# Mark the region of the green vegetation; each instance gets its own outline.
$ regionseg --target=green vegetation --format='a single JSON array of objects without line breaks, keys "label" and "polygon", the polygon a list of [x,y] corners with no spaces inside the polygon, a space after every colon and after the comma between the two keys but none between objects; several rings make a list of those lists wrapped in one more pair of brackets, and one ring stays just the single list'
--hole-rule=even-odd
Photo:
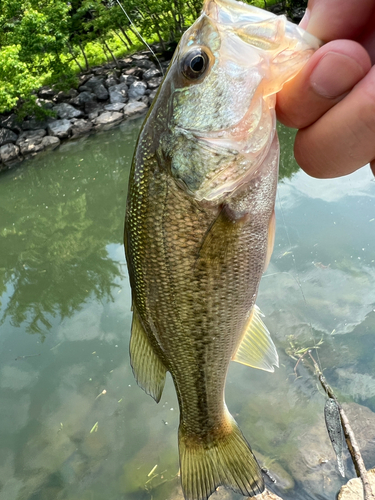
[{"label": "green vegetation", "polygon": [[[167,50],[169,42],[176,42],[184,31],[200,13],[203,0],[123,0],[122,5],[132,21],[131,24],[116,0],[72,0],[68,2],[64,0],[0,0],[0,114],[18,106],[18,113],[25,114],[36,109],[36,95],[32,91],[43,85],[57,82],[62,89],[77,85],[76,74],[104,61],[117,63],[117,58],[126,53],[135,51],[143,46],[139,34],[150,43],[158,42],[162,50]],[[270,8],[277,0],[249,0],[247,2],[263,8]],[[283,0],[280,4],[286,10],[300,4],[306,4],[306,0]]]}]

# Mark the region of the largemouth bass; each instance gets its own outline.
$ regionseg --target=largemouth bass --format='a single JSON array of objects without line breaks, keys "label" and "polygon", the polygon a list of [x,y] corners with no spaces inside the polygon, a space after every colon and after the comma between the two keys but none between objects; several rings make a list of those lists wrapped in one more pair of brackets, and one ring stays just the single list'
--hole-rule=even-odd
[{"label": "largemouth bass", "polygon": [[163,82],[140,133],[130,177],[125,230],[125,246],[133,300],[133,319],[130,346],[131,365],[138,384],[158,402],[161,398],[167,370],[171,374],[177,394],[180,409],[179,446],[182,489],[187,500],[204,500],[221,484],[248,497],[261,493],[264,486],[261,470],[249,446],[224,403],[225,381],[230,359],[264,370],[273,371],[278,364],[277,352],[255,303],[259,282],[271,256],[274,238],[274,208],[278,169],[279,148],[275,128],[275,94],[302,66],[318,45],[317,41],[284,18],[232,0],[206,0],[201,16],[182,37]]}]

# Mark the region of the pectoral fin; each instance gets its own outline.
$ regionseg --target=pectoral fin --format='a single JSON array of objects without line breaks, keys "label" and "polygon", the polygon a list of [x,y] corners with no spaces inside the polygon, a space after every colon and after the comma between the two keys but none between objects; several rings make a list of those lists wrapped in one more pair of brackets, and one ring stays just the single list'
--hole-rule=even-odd
[{"label": "pectoral fin", "polygon": [[135,378],[139,386],[143,388],[145,392],[153,397],[157,403],[159,402],[164,387],[166,375],[166,368],[155,352],[144,330],[136,309],[133,304],[133,316],[130,345],[130,358],[131,364]]},{"label": "pectoral fin", "polygon": [[235,361],[256,368],[271,372],[274,372],[274,366],[279,367],[279,362],[278,355],[274,344],[271,338],[268,330],[261,318],[262,314],[257,306],[255,304],[245,329],[245,333],[241,343],[233,359]]}]

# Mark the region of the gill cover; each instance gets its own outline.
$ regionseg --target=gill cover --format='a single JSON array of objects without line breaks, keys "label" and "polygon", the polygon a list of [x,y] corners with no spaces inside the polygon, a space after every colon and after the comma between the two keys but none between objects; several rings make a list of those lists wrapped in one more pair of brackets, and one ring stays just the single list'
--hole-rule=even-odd
[{"label": "gill cover", "polygon": [[275,93],[281,89],[284,83],[293,77],[320,44],[316,39],[286,20],[285,16],[278,16],[254,7],[230,0],[206,0],[201,16],[183,36],[179,45],[177,57],[180,84],[176,85],[171,96],[171,118],[168,137],[163,144],[164,153],[170,158],[172,175],[186,191],[199,201],[205,200],[219,202],[249,180],[260,169],[270,150],[276,130],[275,107]]}]

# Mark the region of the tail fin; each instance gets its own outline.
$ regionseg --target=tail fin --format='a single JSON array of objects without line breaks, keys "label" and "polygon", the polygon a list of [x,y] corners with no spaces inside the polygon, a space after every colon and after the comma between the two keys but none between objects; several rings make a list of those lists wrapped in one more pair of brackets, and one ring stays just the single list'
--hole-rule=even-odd
[{"label": "tail fin", "polygon": [[264,489],[264,483],[261,470],[251,449],[233,418],[228,414],[230,420],[227,426],[231,429],[229,433],[226,431],[223,436],[211,442],[205,442],[200,439],[185,435],[181,425],[179,431],[179,443],[181,479],[185,500],[205,500],[215,491],[218,486],[223,485],[244,496],[252,496],[262,493]]}]

